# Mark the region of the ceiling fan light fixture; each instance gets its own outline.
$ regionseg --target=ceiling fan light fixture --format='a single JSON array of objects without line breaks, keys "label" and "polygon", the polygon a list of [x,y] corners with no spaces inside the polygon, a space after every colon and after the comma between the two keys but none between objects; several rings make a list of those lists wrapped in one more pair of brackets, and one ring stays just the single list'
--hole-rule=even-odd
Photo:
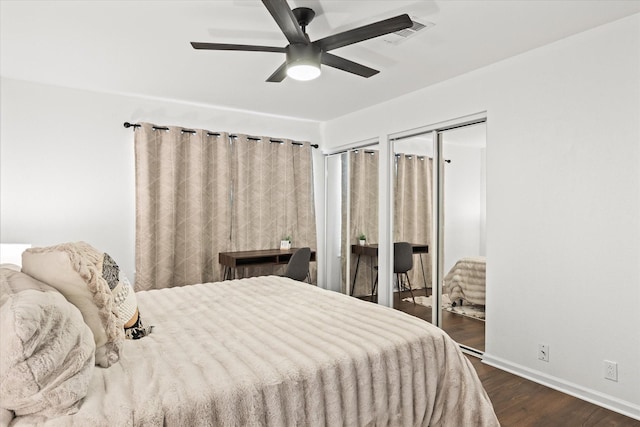
[{"label": "ceiling fan light fixture", "polygon": [[312,80],[320,76],[321,72],[319,65],[317,66],[313,65],[297,64],[292,66],[288,66],[287,71],[287,75],[292,78],[296,80],[303,81],[307,81]]},{"label": "ceiling fan light fixture", "polygon": [[287,75],[295,80],[306,81],[312,80],[320,76],[321,72],[320,66],[321,60],[321,50],[317,47],[313,45],[296,44],[292,44],[288,46],[286,51]]}]

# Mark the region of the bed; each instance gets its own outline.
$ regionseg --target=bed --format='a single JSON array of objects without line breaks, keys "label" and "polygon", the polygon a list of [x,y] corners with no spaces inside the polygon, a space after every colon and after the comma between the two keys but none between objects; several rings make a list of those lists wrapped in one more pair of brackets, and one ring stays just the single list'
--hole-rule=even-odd
[{"label": "bed", "polygon": [[485,306],[486,276],[486,257],[465,257],[458,260],[443,279],[443,293],[448,294],[449,298],[453,303],[458,302]]},{"label": "bed", "polygon": [[[52,418],[41,413],[15,415],[5,406],[3,419],[12,426],[42,425],[55,426],[465,426],[499,426],[491,403],[472,366],[455,343],[441,330],[426,322],[398,311],[282,277],[266,276],[140,292],[136,293],[137,305],[147,324],[153,326],[152,333],[139,340],[124,340],[118,361],[107,368],[95,366],[83,371],[86,378],[86,394],[65,412]],[[7,293],[16,292],[15,280],[25,280],[25,274],[2,269],[3,309]]]}]

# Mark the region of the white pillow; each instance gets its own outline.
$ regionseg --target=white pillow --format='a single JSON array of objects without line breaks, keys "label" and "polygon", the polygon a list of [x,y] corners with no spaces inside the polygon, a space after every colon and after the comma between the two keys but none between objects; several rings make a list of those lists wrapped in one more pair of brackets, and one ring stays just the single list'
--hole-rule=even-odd
[{"label": "white pillow", "polygon": [[0,269],[0,334],[3,344],[0,348],[0,408],[4,418],[10,411],[18,415],[40,415],[44,417],[53,417],[76,412],[79,402],[87,393],[94,366],[95,345],[91,331],[84,321],[78,309],[53,288],[23,273],[8,269]]}]

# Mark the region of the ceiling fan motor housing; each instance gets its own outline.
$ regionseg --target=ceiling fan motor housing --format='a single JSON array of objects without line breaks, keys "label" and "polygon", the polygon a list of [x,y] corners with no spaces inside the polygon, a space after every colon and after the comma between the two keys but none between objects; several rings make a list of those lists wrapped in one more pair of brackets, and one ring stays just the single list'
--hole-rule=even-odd
[{"label": "ceiling fan motor housing", "polygon": [[291,44],[286,47],[286,60],[288,68],[298,65],[309,65],[320,69],[322,51],[319,47],[312,44]]}]

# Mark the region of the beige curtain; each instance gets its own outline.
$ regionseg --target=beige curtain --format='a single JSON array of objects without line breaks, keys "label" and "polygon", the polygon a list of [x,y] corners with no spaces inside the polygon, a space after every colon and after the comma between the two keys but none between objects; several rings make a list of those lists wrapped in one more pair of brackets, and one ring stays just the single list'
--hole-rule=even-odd
[{"label": "beige curtain", "polygon": [[361,255],[357,275],[355,269],[359,258],[351,253],[351,244],[358,244],[358,238],[361,233],[366,235],[367,244],[378,244],[378,205],[379,201],[378,192],[378,172],[379,154],[377,150],[357,150],[349,153],[350,175],[349,185],[350,205],[350,233],[343,249],[343,253],[351,255],[351,281],[355,277],[353,296],[369,295],[375,278],[375,267],[378,259]]},{"label": "beige curtain", "polygon": [[[246,136],[238,136],[234,144],[233,164],[233,175],[234,185],[232,215],[232,250],[244,250],[278,248],[283,237],[291,237],[292,247],[307,247],[316,248],[316,233],[314,207],[311,147],[309,143],[294,143],[289,140],[272,140],[264,137],[259,140],[250,139]],[[271,267],[252,268],[237,272],[244,276],[273,274],[275,270]],[[311,266],[312,279],[315,283],[315,262]]]},{"label": "beige curtain", "polygon": [[417,288],[431,287],[431,271],[432,261],[431,254],[434,249],[432,242],[432,159],[423,156],[396,154],[396,170],[394,209],[394,241],[404,241],[412,243],[429,244],[429,254],[414,255],[414,267],[410,273],[410,278],[413,288]]},{"label": "beige curtain", "polygon": [[136,290],[170,287],[221,280],[221,268],[218,262],[218,253],[223,251],[278,248],[281,236],[292,235],[294,245],[315,247],[316,239],[312,181],[311,148],[309,144],[295,145],[289,141],[271,144],[268,137],[256,142],[243,135],[231,139],[227,133],[212,133],[204,130],[186,131],[176,127],[156,128],[151,124],[143,123],[135,132],[136,178]]},{"label": "beige curtain", "polygon": [[216,253],[229,249],[231,203],[229,195],[230,173],[229,166],[231,151],[228,134],[214,135],[202,130],[187,132],[175,127],[157,128],[145,122],[135,132],[136,182],[136,290],[162,288],[217,280],[221,275]]}]

